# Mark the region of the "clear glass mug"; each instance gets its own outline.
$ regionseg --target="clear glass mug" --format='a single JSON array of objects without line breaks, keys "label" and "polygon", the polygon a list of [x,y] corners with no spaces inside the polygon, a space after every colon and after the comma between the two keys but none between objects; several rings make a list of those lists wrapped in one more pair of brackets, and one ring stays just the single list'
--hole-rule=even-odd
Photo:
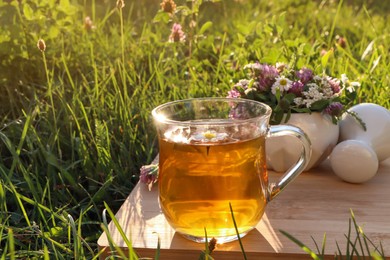
[{"label": "clear glass mug", "polygon": [[[159,141],[159,201],[162,211],[170,225],[179,233],[193,241],[204,242],[206,233],[208,238],[215,237],[218,243],[222,243],[238,239],[232,216],[232,212],[240,238],[254,228],[261,219],[267,203],[273,199],[296,177],[301,173],[308,163],[311,153],[310,141],[302,130],[296,127],[287,125],[269,126],[269,120],[272,110],[268,105],[253,100],[226,98],[195,98],[186,100],[175,101],[158,106],[152,112],[157,130]],[[299,160],[280,179],[277,183],[269,183],[266,164],[265,139],[274,136],[290,135],[297,137],[302,143],[303,148]]]}]

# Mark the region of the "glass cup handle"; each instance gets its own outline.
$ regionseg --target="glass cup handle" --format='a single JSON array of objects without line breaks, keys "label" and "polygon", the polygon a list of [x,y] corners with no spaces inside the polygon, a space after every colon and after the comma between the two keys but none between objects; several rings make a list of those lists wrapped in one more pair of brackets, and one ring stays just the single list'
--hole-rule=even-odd
[{"label": "glass cup handle", "polygon": [[269,192],[268,201],[272,200],[292,181],[305,169],[308,164],[311,157],[311,143],[309,139],[305,133],[299,128],[294,126],[288,125],[276,125],[274,126],[270,126],[267,137],[284,136],[294,136],[300,140],[303,148],[299,160],[292,166],[287,171],[279,180],[278,183],[271,183],[269,186]]}]

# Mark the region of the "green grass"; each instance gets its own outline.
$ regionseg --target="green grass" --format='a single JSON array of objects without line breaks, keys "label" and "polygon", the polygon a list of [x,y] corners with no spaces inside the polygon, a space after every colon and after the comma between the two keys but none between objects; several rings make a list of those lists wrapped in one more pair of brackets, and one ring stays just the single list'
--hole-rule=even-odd
[{"label": "green grass", "polygon": [[[341,249],[339,245],[339,241],[335,241],[337,249],[337,252],[334,253],[334,259],[364,259],[366,258],[380,260],[386,258],[385,253],[383,249],[383,246],[380,242],[379,245],[374,244],[370,239],[364,232],[362,227],[358,225],[354,214],[351,209],[351,217],[349,220],[349,224],[348,233],[344,234],[344,238],[347,242],[346,248]],[[326,258],[325,250],[326,244],[326,232],[324,235],[321,248],[319,246],[317,242],[312,238],[314,242],[316,248],[316,252],[287,232],[281,229],[280,232],[296,244],[313,259],[317,260],[321,260]]]},{"label": "green grass", "polygon": [[[77,257],[92,259],[98,256],[96,241],[101,233],[105,203],[115,212],[137,182],[139,168],[153,159],[156,154],[156,139],[150,115],[152,108],[167,101],[184,98],[210,96],[225,96],[234,82],[243,77],[242,66],[255,61],[274,63],[278,61],[287,62],[296,56],[299,66],[307,66],[320,73],[323,69],[337,78],[343,73],[362,84],[356,102],[372,102],[390,108],[389,7],[382,1],[311,1],[307,0],[267,1],[244,0],[240,1],[176,1],[179,10],[172,19],[181,24],[186,35],[186,43],[169,43],[168,39],[172,25],[169,15],[160,11],[160,0],[126,1],[124,9],[117,9],[115,1],[75,0],[44,0],[20,1],[0,1],[0,90],[0,122],[0,255],[4,258],[22,258],[65,259]],[[325,67],[322,67],[321,50],[333,50]],[[87,30],[84,25],[85,16],[90,16],[96,28]],[[46,42],[47,47],[43,54],[36,46],[40,38]],[[346,40],[346,46],[338,45],[340,36]]]}]

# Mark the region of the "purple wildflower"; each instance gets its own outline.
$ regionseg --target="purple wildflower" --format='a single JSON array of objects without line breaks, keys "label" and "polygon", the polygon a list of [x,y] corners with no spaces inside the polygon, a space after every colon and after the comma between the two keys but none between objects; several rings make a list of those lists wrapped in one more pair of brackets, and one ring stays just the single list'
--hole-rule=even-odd
[{"label": "purple wildflower", "polygon": [[250,77],[256,80],[255,83],[258,82],[255,86],[258,90],[263,91],[269,90],[274,83],[276,78],[279,77],[279,73],[276,67],[269,65],[265,64],[261,64],[258,62],[250,64],[249,64],[244,67],[244,69],[249,69],[250,71]]},{"label": "purple wildflower", "polygon": [[291,86],[289,90],[288,89],[288,93],[292,93],[293,94],[297,97],[301,97],[302,95],[302,93],[304,89],[304,84],[302,82],[298,81],[294,81]]},{"label": "purple wildflower", "polygon": [[145,165],[141,167],[140,172],[140,181],[148,185],[150,189],[153,184],[157,182],[158,176],[158,164],[151,164],[149,165]]},{"label": "purple wildflower", "polygon": [[229,91],[228,92],[228,96],[226,97],[231,98],[240,98],[241,96],[240,92],[238,90],[234,89],[233,89]]},{"label": "purple wildflower", "polygon": [[247,107],[242,104],[239,104],[231,108],[229,115],[229,118],[236,119],[246,119],[250,118],[249,112]]},{"label": "purple wildflower", "polygon": [[340,116],[342,114],[343,106],[340,102],[334,102],[324,109],[324,112],[332,116]]},{"label": "purple wildflower", "polygon": [[330,77],[327,77],[327,80],[329,84],[330,85],[333,92],[335,94],[339,93],[341,89],[340,86],[340,84],[338,80]]},{"label": "purple wildflower", "polygon": [[273,66],[265,64],[264,63],[261,67],[261,73],[258,79],[260,86],[266,89],[269,89],[275,82],[277,77],[278,78],[279,77],[279,73],[277,69]]},{"label": "purple wildflower", "polygon": [[268,87],[264,87],[259,81],[254,81],[252,85],[252,89],[253,88],[261,92],[265,92],[269,90],[269,88]]},{"label": "purple wildflower", "polygon": [[236,88],[241,88],[245,90],[248,88],[250,81],[246,79],[242,79],[233,86]]},{"label": "purple wildflower", "polygon": [[184,42],[185,40],[185,35],[180,24],[176,23],[174,23],[172,27],[170,36],[169,37],[169,41],[172,42]]},{"label": "purple wildflower", "polygon": [[275,67],[271,65],[263,64],[262,67],[262,76],[265,78],[274,78],[279,76],[279,72],[278,71]]},{"label": "purple wildflower", "polygon": [[303,84],[305,84],[312,80],[313,78],[313,71],[307,68],[301,68],[300,70],[296,72],[296,75]]},{"label": "purple wildflower", "polygon": [[249,64],[244,67],[246,69],[250,69],[250,74],[251,78],[255,79],[254,85],[256,85],[254,87],[260,91],[268,91],[275,82],[275,78],[279,77],[279,74],[277,70],[274,66],[272,66],[265,64],[261,64],[257,62],[255,63]]},{"label": "purple wildflower", "polygon": [[250,75],[252,78],[256,78],[256,77],[260,76],[262,68],[262,64],[261,64],[258,62],[254,63],[251,63],[244,66],[244,70],[249,69],[250,71]]}]

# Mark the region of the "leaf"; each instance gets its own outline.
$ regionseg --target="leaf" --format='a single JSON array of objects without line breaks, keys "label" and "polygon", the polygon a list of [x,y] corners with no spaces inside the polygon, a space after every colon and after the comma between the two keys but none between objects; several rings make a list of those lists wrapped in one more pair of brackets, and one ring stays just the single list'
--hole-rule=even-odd
[{"label": "leaf", "polygon": [[372,73],[379,63],[379,62],[381,58],[381,54],[373,63],[373,65],[370,71],[370,73]]},{"label": "leaf", "polygon": [[280,107],[277,106],[274,110],[272,114],[272,122],[270,123],[275,124],[281,124],[279,123],[283,120],[284,114],[284,113],[281,109],[277,109]]},{"label": "leaf", "polygon": [[346,113],[353,117],[360,125],[364,131],[367,131],[367,128],[365,123],[356,112],[349,110],[347,110]]},{"label": "leaf", "polygon": [[368,54],[370,54],[372,52],[375,40],[374,40],[370,42],[367,47],[363,53],[361,57],[361,60],[364,60]]},{"label": "leaf", "polygon": [[48,37],[49,38],[54,39],[59,35],[60,31],[58,27],[56,26],[51,26],[49,30]]},{"label": "leaf", "polygon": [[262,60],[264,63],[275,64],[279,60],[281,56],[281,52],[279,48],[269,48],[262,58]]},{"label": "leaf", "polygon": [[45,233],[45,236],[52,237],[58,237],[63,234],[64,231],[62,227],[56,226],[50,228],[50,231],[43,232]]},{"label": "leaf", "polygon": [[23,11],[24,15],[27,20],[33,20],[34,16],[33,13],[34,15],[33,9],[31,8],[29,4],[25,3],[23,7]]},{"label": "leaf", "polygon": [[48,152],[44,152],[46,161],[48,164],[56,167],[59,167],[58,161],[56,156],[52,153]]},{"label": "leaf", "polygon": [[184,16],[187,16],[191,14],[192,14],[191,8],[190,10],[187,6],[178,6],[176,10],[178,11],[176,12],[182,12],[180,13]]},{"label": "leaf", "polygon": [[158,22],[162,22],[167,23],[169,22],[170,18],[169,14],[160,10],[155,16],[153,20],[154,23]]},{"label": "leaf", "polygon": [[254,99],[257,101],[263,101],[263,102],[268,100],[268,97],[266,95],[259,93],[255,92],[256,95],[255,95]]},{"label": "leaf", "polygon": [[333,53],[334,52],[333,49],[331,49],[325,53],[326,54],[322,56],[321,60],[322,68],[325,69],[328,63],[328,61],[330,57]]},{"label": "leaf", "polygon": [[292,110],[292,111],[300,113],[309,113],[312,111],[308,108],[293,108],[295,107],[291,108]]},{"label": "leaf", "polygon": [[246,96],[247,98],[252,100],[256,100],[257,94],[256,96],[256,91],[250,91],[246,93]]},{"label": "leaf", "polygon": [[284,123],[287,123],[289,120],[291,116],[291,110],[290,110],[286,113],[284,113],[283,118],[284,119],[282,119]]},{"label": "leaf", "polygon": [[312,111],[321,111],[326,108],[329,104],[329,100],[319,100],[315,102],[310,106],[312,107],[310,107]]},{"label": "leaf", "polygon": [[214,24],[210,21],[209,21],[205,23],[204,23],[200,29],[198,34],[202,34],[212,26]]},{"label": "leaf", "polygon": [[59,5],[64,8],[66,9],[69,8],[70,4],[69,0],[60,0],[60,1]]},{"label": "leaf", "polygon": [[296,40],[285,40],[284,43],[285,43],[287,47],[297,47],[299,42]]},{"label": "leaf", "polygon": [[275,96],[278,103],[279,103],[281,96],[281,92],[279,88],[277,88],[276,91]]},{"label": "leaf", "polygon": [[295,97],[296,97],[295,94],[291,93],[287,93],[289,94],[284,95],[283,99],[287,100],[289,103],[292,103]]}]

